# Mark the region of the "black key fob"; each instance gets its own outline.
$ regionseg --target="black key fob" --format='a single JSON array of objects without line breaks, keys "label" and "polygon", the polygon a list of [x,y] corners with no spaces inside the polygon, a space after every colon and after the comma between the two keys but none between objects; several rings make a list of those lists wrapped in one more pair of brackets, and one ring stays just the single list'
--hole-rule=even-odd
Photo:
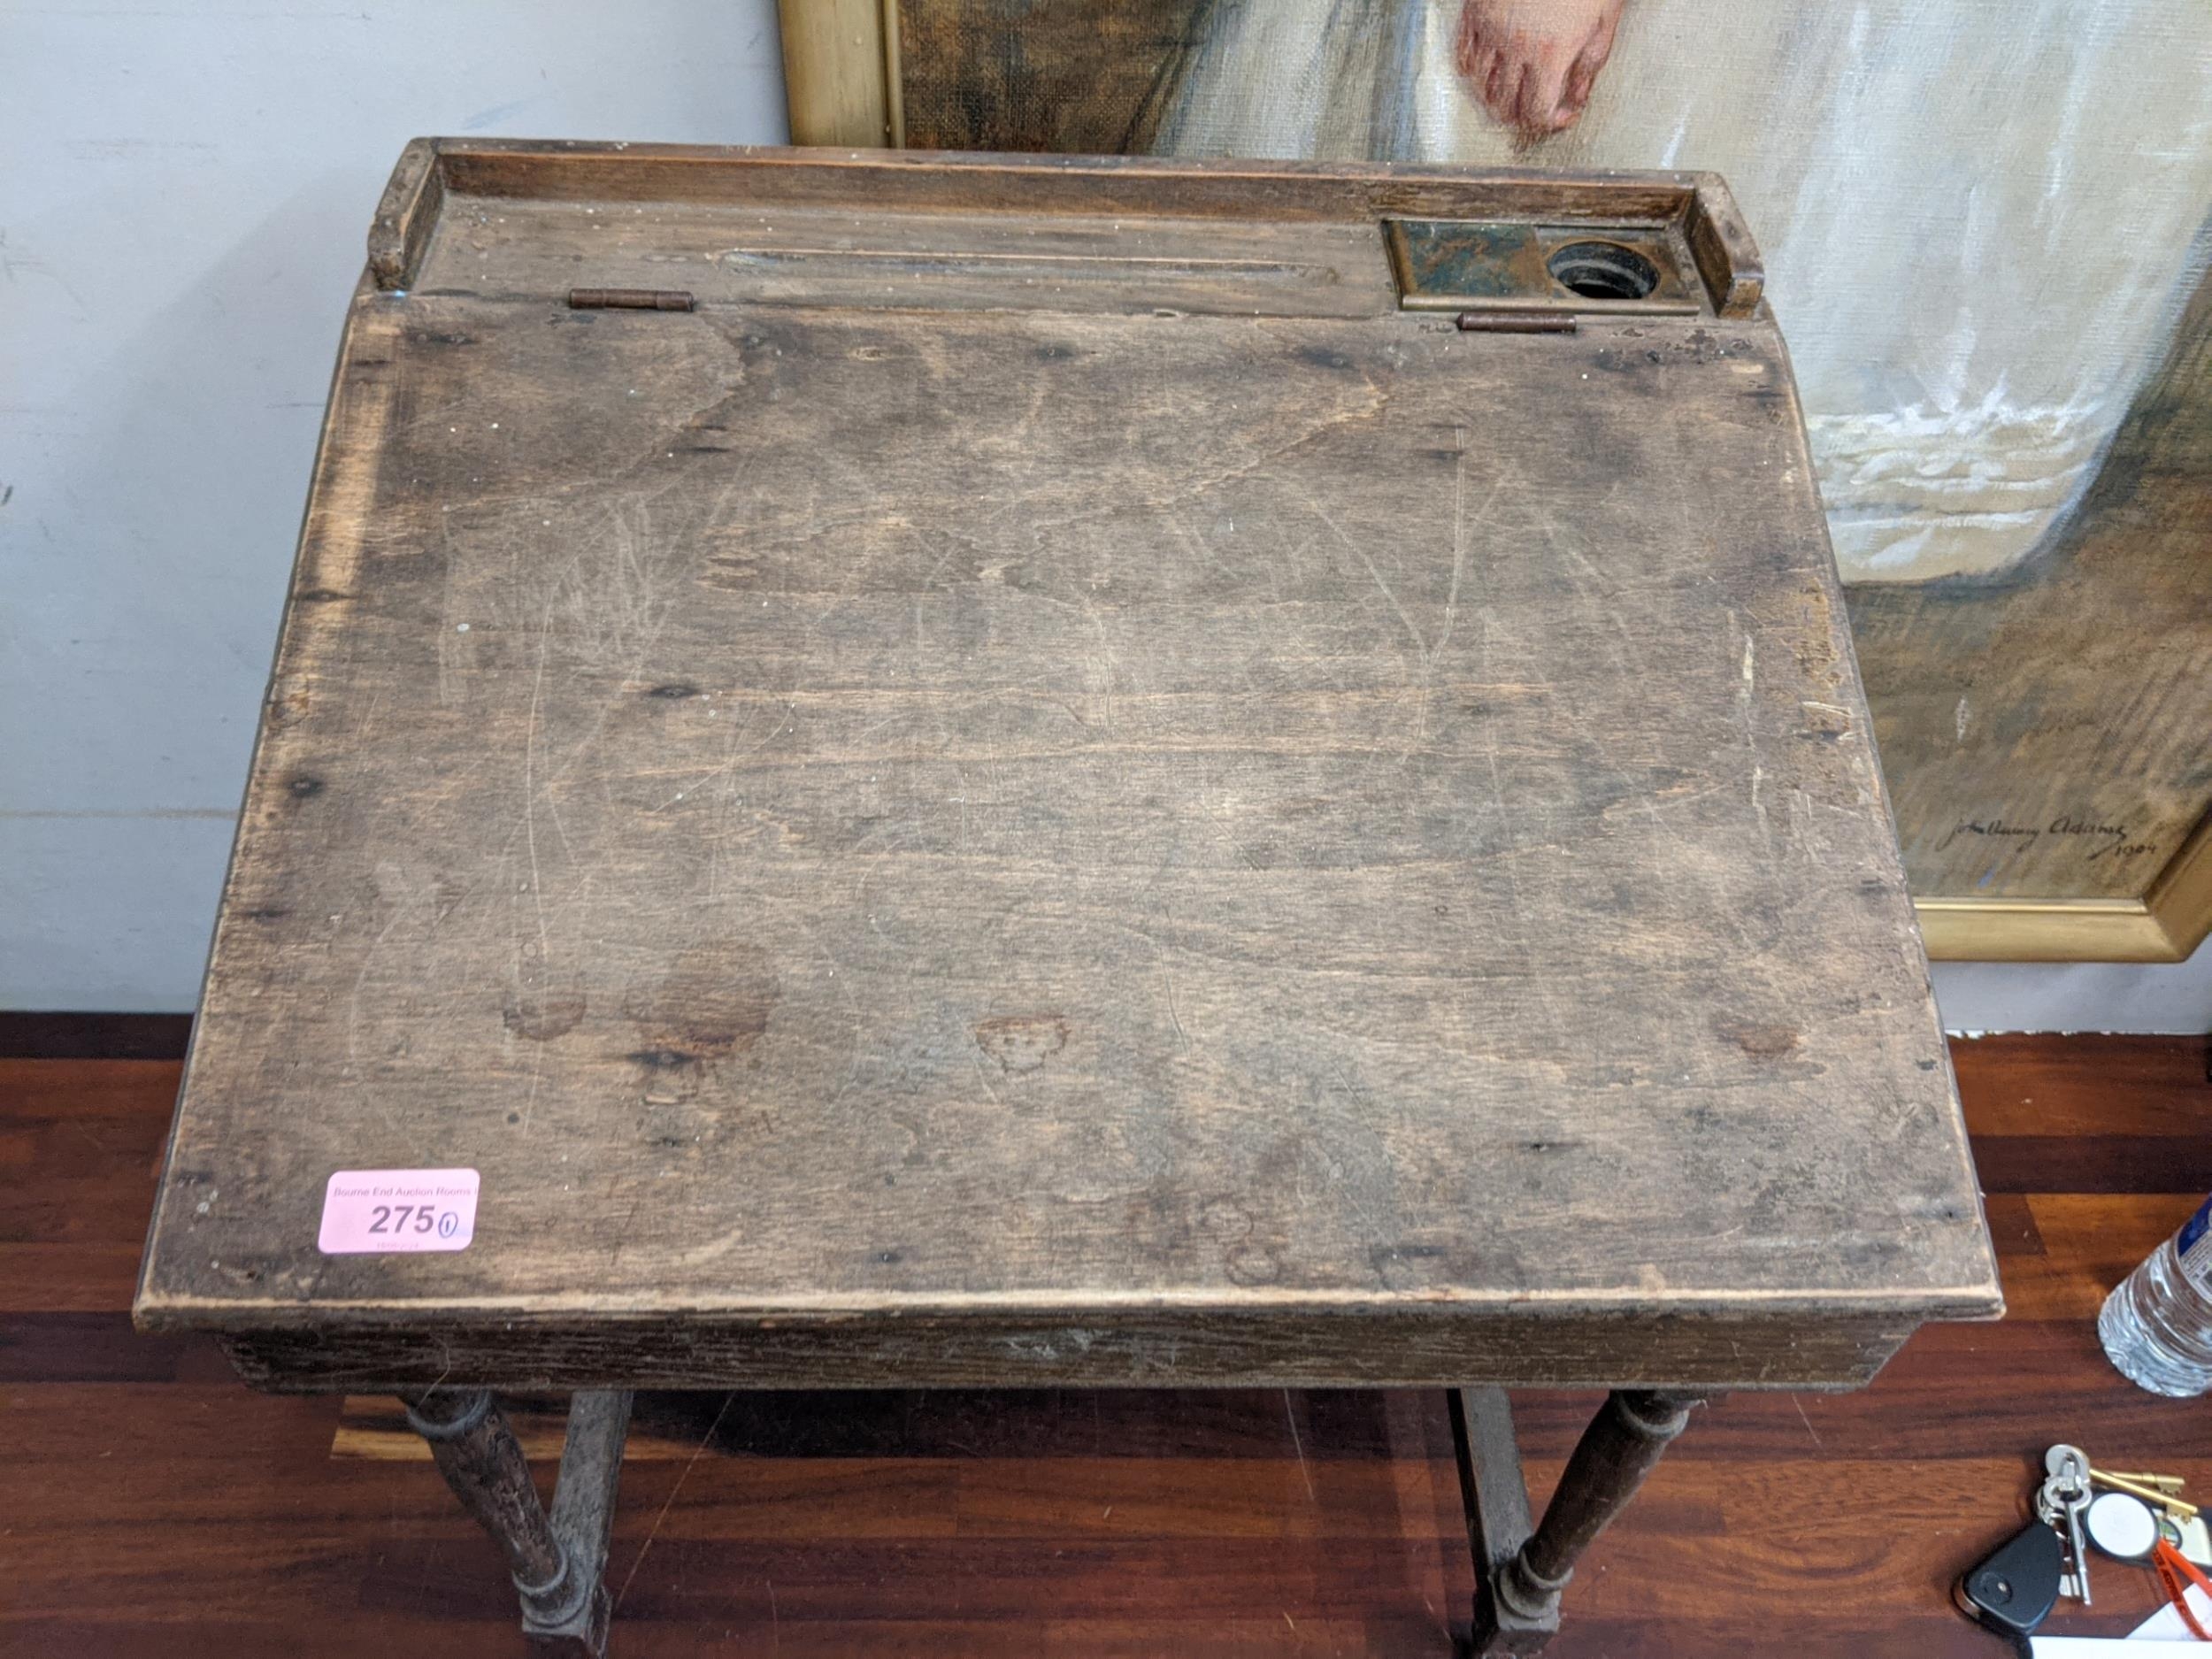
[{"label": "black key fob", "polygon": [[2039,1521],[2032,1523],[1962,1576],[1955,1591],[1960,1609],[1988,1629],[2008,1637],[2024,1659],[2031,1653],[2028,1638],[2050,1613],[2058,1597],[2063,1568],[2063,1548],[2055,1530]]}]

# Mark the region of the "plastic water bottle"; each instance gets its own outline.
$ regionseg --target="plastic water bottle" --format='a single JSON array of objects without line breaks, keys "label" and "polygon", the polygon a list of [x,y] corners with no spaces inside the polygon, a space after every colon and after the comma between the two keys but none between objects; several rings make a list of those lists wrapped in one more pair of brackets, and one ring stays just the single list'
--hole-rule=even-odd
[{"label": "plastic water bottle", "polygon": [[2208,1198],[2173,1238],[2161,1244],[2107,1299],[2099,1318],[2099,1335],[2109,1360],[2119,1371],[2145,1389],[2173,1397],[2195,1396],[2212,1387],[2212,1198]]}]

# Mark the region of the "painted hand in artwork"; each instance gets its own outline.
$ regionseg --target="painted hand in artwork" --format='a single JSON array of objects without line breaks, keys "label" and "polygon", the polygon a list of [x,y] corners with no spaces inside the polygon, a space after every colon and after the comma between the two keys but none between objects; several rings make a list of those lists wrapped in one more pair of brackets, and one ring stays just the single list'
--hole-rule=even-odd
[{"label": "painted hand in artwork", "polygon": [[1511,127],[1530,142],[1569,128],[1578,119],[1611,50],[1625,0],[1463,0],[1455,41],[1455,65],[1472,95],[1499,123]]}]

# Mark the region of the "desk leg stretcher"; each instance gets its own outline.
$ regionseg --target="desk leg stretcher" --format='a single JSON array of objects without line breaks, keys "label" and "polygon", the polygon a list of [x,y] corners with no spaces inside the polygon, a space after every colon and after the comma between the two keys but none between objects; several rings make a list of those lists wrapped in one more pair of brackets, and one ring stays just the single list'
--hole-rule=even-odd
[{"label": "desk leg stretcher", "polygon": [[626,1390],[578,1391],[571,1401],[558,1483],[549,1517],[533,1483],[526,1459],[503,1412],[486,1390],[434,1390],[403,1397],[409,1423],[426,1440],[448,1485],[503,1550],[520,1600],[523,1628],[534,1659],[603,1659],[611,1610],[603,1571],[633,1395]]},{"label": "desk leg stretcher", "polygon": [[[1561,1595],[1582,1552],[1627,1505],[1703,1396],[1648,1391],[1613,1391],[1580,1438],[1540,1525],[1533,1524],[1507,1394],[1502,1387],[1484,1386],[1450,1391],[1448,1400],[1477,1581],[1471,1651],[1481,1659],[1539,1654],[1559,1628]],[[435,1390],[403,1396],[409,1423],[427,1442],[449,1486],[503,1550],[520,1600],[523,1629],[534,1659],[604,1659],[611,1610],[603,1576],[633,1394],[620,1390],[580,1391],[572,1397],[557,1494],[549,1516],[507,1417],[487,1390]]]},{"label": "desk leg stretcher", "polygon": [[1534,1529],[1507,1394],[1500,1386],[1454,1390],[1448,1398],[1477,1580],[1471,1651],[1483,1658],[1539,1653],[1559,1628],[1561,1595],[1583,1551],[1625,1507],[1703,1397],[1648,1391],[1614,1391],[1581,1436],[1540,1525]]}]

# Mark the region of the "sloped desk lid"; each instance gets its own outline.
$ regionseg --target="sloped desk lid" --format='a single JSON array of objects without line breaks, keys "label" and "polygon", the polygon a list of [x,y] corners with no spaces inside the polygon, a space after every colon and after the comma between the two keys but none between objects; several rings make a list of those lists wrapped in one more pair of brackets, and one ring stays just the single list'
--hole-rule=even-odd
[{"label": "sloped desk lid", "polygon": [[[1758,298],[1756,257],[1715,180],[436,142],[403,157],[352,307],[137,1311],[144,1325],[220,1329],[267,1381],[397,1380],[436,1366],[490,1379],[889,1380],[1861,1380],[1919,1320],[1995,1312],[1993,1262],[1873,752],[1781,338]],[[317,1247],[326,1183],[335,1170],[476,1170],[481,1195],[466,1249],[328,1255]],[[1524,286],[1424,305],[1391,243],[1406,225],[1525,227],[1485,242]],[[1648,305],[1558,287],[1557,250],[1588,239],[1640,250],[1662,277]]]}]

